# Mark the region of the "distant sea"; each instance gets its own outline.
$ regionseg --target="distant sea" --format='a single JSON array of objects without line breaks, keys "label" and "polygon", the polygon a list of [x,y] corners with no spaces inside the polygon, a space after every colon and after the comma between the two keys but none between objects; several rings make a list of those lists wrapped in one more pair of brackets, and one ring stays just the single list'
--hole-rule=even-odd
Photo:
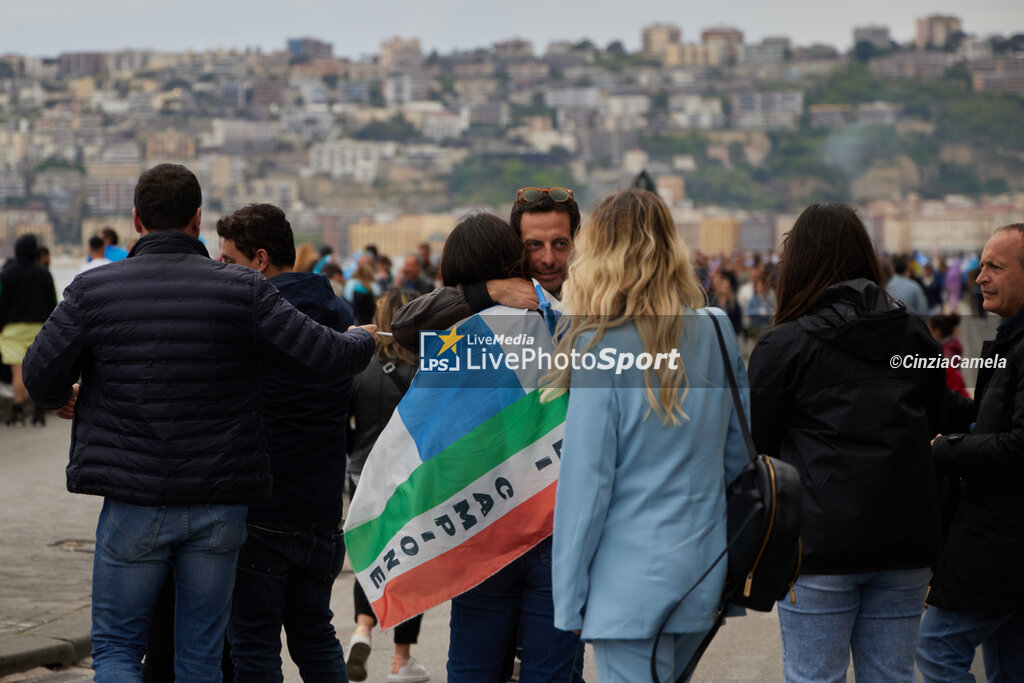
[{"label": "distant sea", "polygon": [[54,280],[55,287],[57,292],[58,300],[62,299],[62,294],[64,290],[78,273],[83,261],[67,258],[55,258],[51,264],[50,270]]}]

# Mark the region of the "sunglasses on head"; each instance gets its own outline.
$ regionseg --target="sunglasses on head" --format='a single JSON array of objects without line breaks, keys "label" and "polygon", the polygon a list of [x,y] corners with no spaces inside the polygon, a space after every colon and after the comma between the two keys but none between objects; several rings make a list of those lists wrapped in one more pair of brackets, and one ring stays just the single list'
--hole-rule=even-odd
[{"label": "sunglasses on head", "polygon": [[515,203],[526,202],[532,202],[540,200],[545,194],[552,200],[559,203],[564,202],[573,201],[573,192],[571,189],[558,187],[554,188],[546,188],[528,187],[518,189]]}]

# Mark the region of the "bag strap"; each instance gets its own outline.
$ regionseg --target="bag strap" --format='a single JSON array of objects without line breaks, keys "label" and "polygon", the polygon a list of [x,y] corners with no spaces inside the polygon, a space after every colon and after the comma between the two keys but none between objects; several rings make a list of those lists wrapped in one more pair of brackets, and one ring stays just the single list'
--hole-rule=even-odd
[{"label": "bag strap", "polygon": [[411,384],[411,379],[407,381],[400,379],[397,372],[395,372],[397,366],[392,360],[387,363],[382,365],[382,371],[392,382],[403,397],[409,389]]},{"label": "bag strap", "polygon": [[725,604],[723,603],[716,614],[715,622],[712,627],[701,642],[682,673],[675,683],[684,683],[692,677],[700,660],[721,627],[724,623],[725,615]]},{"label": "bag strap", "polygon": [[[653,683],[661,683],[658,677],[656,666],[656,654],[660,637],[670,618],[682,603],[712,571],[726,555],[757,515],[757,509],[753,508],[748,513],[733,537],[708,568],[667,613],[655,636],[650,665]],[[751,460],[756,462],[757,454],[743,408],[729,355],[719,323],[713,313],[708,313],[714,326],[731,391],[733,401]],[[724,598],[716,614],[715,623],[698,647],[681,676],[675,682],[684,683],[693,673],[700,659],[724,621],[726,602]]]},{"label": "bag strap", "polygon": [[737,386],[737,383],[723,335],[717,317],[712,313],[708,313],[714,326],[722,356],[731,392],[733,402],[751,461],[757,461],[757,451],[743,407]]},{"label": "bag strap", "polygon": [[[658,647],[658,641],[672,615],[683,602],[726,556],[728,552],[740,537],[745,529],[755,518],[758,512],[757,508],[752,508],[741,524],[735,535],[702,575],[686,592],[668,612],[662,622],[654,639],[651,657],[651,673],[653,683],[661,683],[657,673],[656,664],[656,655]],[[687,666],[683,674],[677,679],[675,683],[684,683],[696,667],[700,658],[724,620],[726,604],[724,597],[716,615],[716,622],[696,651]]]}]

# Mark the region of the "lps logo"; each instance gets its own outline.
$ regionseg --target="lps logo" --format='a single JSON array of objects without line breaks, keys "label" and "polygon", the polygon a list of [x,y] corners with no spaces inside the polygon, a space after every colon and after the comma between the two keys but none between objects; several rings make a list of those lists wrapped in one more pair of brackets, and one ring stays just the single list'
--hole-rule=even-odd
[{"label": "lps logo", "polygon": [[459,341],[465,337],[457,333],[457,327],[454,327],[446,333],[435,331],[420,331],[420,347],[419,372],[460,372],[462,368],[461,357],[459,353]]}]

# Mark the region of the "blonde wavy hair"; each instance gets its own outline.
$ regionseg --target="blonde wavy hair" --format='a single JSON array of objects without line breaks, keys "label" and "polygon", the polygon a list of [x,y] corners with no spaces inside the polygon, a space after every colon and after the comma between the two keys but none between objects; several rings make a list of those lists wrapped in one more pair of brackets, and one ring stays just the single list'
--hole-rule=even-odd
[{"label": "blonde wavy hair", "polygon": [[310,243],[306,242],[298,245],[296,249],[296,256],[293,268],[294,272],[307,272],[311,271],[319,259],[317,249]]},{"label": "blonde wavy hair", "polygon": [[350,279],[357,280],[363,284],[367,291],[371,291],[375,279],[371,265],[368,261],[369,256],[365,258],[361,256],[357,261],[356,267]]},{"label": "blonde wavy hair", "polygon": [[[406,288],[390,287],[377,299],[373,323],[377,326],[379,331],[392,333],[391,322],[396,312],[421,294],[417,291]],[[417,355],[400,345],[392,336],[376,336],[377,344],[374,354],[383,365],[390,361],[400,365],[415,366],[417,362]]]},{"label": "blonde wavy hair", "polygon": [[[563,317],[559,325],[556,352],[569,354],[584,332],[595,332],[585,348],[592,348],[601,340],[606,330],[631,322],[635,325],[646,353],[654,354],[676,348],[684,330],[685,309],[696,309],[706,304],[706,295],[696,279],[690,252],[679,236],[669,209],[654,193],[631,188],[602,200],[578,235],[562,293],[568,315]],[[666,424],[678,425],[682,419],[689,419],[681,407],[689,388],[684,365],[680,362],[674,370],[665,365],[656,370],[643,370],[649,408]],[[553,370],[544,379],[543,400],[551,400],[568,390],[571,370]],[[652,374],[656,374],[659,391],[655,392]]]}]

